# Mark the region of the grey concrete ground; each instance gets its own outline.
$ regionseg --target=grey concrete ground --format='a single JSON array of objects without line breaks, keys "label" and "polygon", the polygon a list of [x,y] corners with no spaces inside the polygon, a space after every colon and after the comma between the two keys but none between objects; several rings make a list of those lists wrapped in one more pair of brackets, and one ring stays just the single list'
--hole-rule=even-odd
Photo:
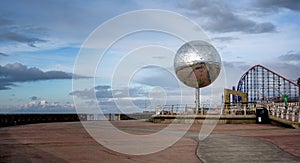
[{"label": "grey concrete ground", "polygon": [[212,134],[203,141],[200,141],[197,150],[197,154],[203,162],[263,162],[276,162],[280,163],[285,162],[293,163],[300,162],[299,158],[288,153],[282,150],[273,144],[269,142],[260,140],[256,138],[241,136],[230,135],[220,134]]}]

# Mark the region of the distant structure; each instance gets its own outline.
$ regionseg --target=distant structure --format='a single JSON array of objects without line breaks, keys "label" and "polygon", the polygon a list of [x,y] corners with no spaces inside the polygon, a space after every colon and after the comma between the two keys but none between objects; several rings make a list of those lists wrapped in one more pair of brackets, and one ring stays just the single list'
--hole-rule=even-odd
[{"label": "distant structure", "polygon": [[236,91],[234,89],[232,90],[228,89],[224,89],[224,105],[225,103],[224,107],[225,109],[229,109],[232,104],[236,104],[238,100],[240,102],[241,99],[241,104],[243,105],[247,105],[248,103],[248,97],[247,93]]},{"label": "distant structure", "polygon": [[290,80],[263,66],[259,65],[255,65],[248,70],[240,79],[237,87],[237,91],[247,93],[248,97],[248,102],[253,103],[265,101],[272,102],[286,102],[284,103],[293,102],[298,102],[298,93],[299,89],[298,85],[294,82]]}]

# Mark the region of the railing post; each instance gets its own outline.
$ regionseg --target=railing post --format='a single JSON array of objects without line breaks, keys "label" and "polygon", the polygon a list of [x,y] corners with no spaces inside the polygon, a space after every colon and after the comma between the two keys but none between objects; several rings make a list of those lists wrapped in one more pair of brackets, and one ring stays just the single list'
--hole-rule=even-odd
[{"label": "railing post", "polygon": [[[298,123],[300,123],[300,104],[298,107]],[[296,110],[296,109],[295,108],[295,110]]]},{"label": "railing post", "polygon": [[286,120],[289,120],[289,109],[287,105],[286,110]]},{"label": "railing post", "polygon": [[300,106],[298,106],[298,123],[300,123]]},{"label": "railing post", "polygon": [[292,109],[292,120],[294,123],[295,119],[295,113],[296,111],[294,106]]},{"label": "railing post", "polygon": [[283,120],[284,116],[284,107],[281,107],[281,117]]}]

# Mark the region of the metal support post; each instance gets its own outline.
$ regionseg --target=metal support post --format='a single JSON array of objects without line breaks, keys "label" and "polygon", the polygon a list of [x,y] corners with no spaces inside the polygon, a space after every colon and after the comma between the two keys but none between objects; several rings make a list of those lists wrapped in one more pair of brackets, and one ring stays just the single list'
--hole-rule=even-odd
[{"label": "metal support post", "polygon": [[300,124],[300,79],[299,77],[297,81],[298,87],[298,93],[299,91],[298,96],[299,101],[298,106],[298,113],[299,111],[298,116],[298,121]]},{"label": "metal support post", "polygon": [[[200,89],[199,88],[195,88],[195,105],[196,103],[195,107],[196,105],[195,111],[197,115],[199,113],[200,101]],[[202,115],[202,110],[201,113]]]}]

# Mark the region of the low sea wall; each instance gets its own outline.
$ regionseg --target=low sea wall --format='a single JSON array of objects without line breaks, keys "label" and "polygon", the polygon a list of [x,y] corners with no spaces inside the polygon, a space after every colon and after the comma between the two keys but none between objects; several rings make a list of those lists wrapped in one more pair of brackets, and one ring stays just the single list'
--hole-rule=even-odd
[{"label": "low sea wall", "polygon": [[28,124],[40,123],[57,122],[62,122],[79,121],[81,118],[82,120],[86,119],[86,115],[82,114],[83,115],[71,114],[0,114],[0,127],[10,126]]},{"label": "low sea wall", "polygon": [[293,128],[297,129],[295,128],[300,128],[300,123],[291,121],[286,119],[280,118],[273,116],[268,117],[270,118],[270,123],[274,125],[280,126],[288,128]]},{"label": "low sea wall", "polygon": [[[114,121],[117,120],[129,120],[144,119],[148,119],[153,115],[149,113],[145,114],[141,113],[136,113],[134,114],[107,114],[100,116],[102,115],[96,114],[0,114],[0,127],[12,126],[19,125],[29,124],[40,123],[58,122],[62,122],[83,121],[104,120]],[[103,117],[107,117],[105,118],[103,120]]]}]

